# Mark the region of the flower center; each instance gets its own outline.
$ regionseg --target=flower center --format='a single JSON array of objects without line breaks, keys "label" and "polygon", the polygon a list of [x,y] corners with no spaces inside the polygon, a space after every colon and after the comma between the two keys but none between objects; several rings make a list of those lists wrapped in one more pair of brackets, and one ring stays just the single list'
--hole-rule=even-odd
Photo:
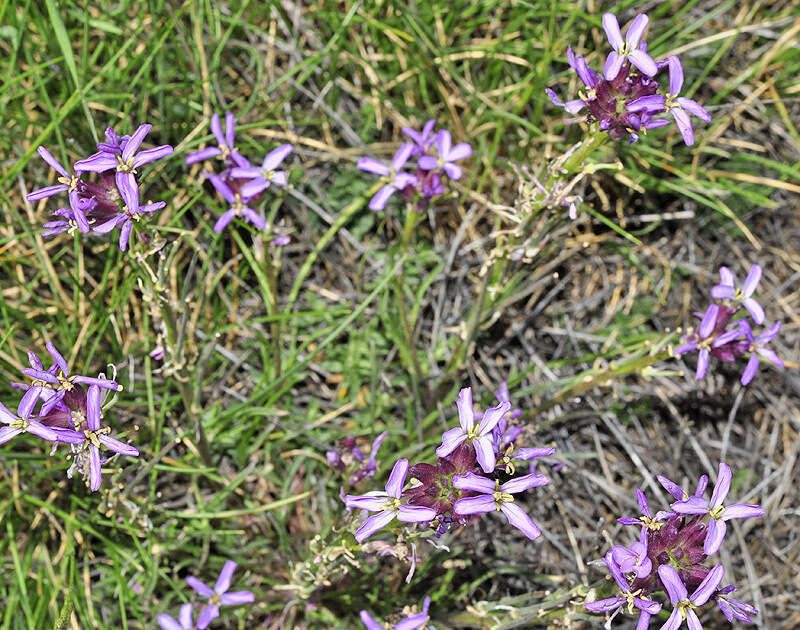
[{"label": "flower center", "polygon": [[58,390],[71,391],[75,387],[72,381],[72,377],[64,377],[63,373],[59,373],[57,377],[59,384]]},{"label": "flower center", "polygon": [[133,166],[134,158],[132,157],[125,163],[122,158],[119,154],[116,157],[118,164],[115,171],[136,174],[137,172]]},{"label": "flower center", "polygon": [[262,168],[260,171],[262,175],[267,182],[271,181],[275,174],[275,170],[267,170]]},{"label": "flower center", "polygon": [[638,590],[634,592],[628,591],[621,594],[626,600],[629,614],[633,614],[634,608],[635,607],[634,598],[636,598],[642,593],[642,589],[638,589]]},{"label": "flower center", "polygon": [[99,448],[101,445],[98,436],[105,434],[109,434],[111,431],[110,427],[104,427],[100,429],[95,431],[88,430],[84,430],[83,432],[89,442],[93,445]]},{"label": "flower center", "polygon": [[514,502],[514,498],[511,494],[503,492],[499,488],[493,493],[493,497],[499,511],[501,503],[507,503]]},{"label": "flower center", "polygon": [[79,182],[78,176],[74,176],[68,177],[60,177],[56,180],[61,184],[69,186],[69,192],[75,191]]},{"label": "flower center", "polygon": [[397,511],[401,504],[400,500],[396,498],[390,498],[387,502],[383,504],[382,509],[389,511]]},{"label": "flower center", "polygon": [[725,509],[723,505],[713,509],[709,511],[709,514],[713,519],[718,520],[722,517],[723,514]]},{"label": "flower center", "polygon": [[655,531],[659,531],[664,525],[664,523],[647,516],[643,516],[639,519],[643,526],[650,530]]},{"label": "flower center", "polygon": [[30,426],[30,422],[22,418],[18,418],[18,419],[10,423],[9,427],[20,429],[24,431]]}]

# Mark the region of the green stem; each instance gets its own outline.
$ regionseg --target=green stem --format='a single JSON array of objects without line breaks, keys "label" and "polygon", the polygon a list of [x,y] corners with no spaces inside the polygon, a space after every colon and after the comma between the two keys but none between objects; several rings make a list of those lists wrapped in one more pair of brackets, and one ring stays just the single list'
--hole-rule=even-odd
[{"label": "green stem", "polygon": [[414,327],[408,316],[408,312],[405,299],[405,276],[404,272],[405,260],[409,243],[414,230],[418,222],[420,214],[409,205],[406,210],[406,215],[401,242],[400,252],[401,260],[397,280],[394,286],[402,325],[406,336],[408,352],[412,363],[412,386],[416,398],[419,399],[419,385],[423,379],[423,375],[416,349],[414,339]]},{"label": "green stem", "polygon": [[671,356],[670,350],[662,350],[654,354],[649,354],[632,360],[621,365],[614,364],[607,369],[599,373],[587,374],[583,376],[579,375],[576,381],[561,390],[546,402],[530,411],[531,417],[535,417],[545,411],[568,399],[579,395],[595,387],[600,386],[606,382],[643,370],[650,366]]}]

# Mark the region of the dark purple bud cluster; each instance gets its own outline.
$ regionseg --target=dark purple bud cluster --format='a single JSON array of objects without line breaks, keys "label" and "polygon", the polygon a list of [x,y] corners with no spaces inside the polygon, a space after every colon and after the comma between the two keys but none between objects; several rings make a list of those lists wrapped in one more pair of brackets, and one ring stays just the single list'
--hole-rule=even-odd
[{"label": "dark purple bud cluster", "polygon": [[597,612],[620,611],[626,604],[629,613],[639,610],[638,630],[647,630],[651,616],[660,612],[662,605],[650,597],[657,592],[666,591],[674,610],[663,628],[675,630],[688,618],[690,628],[702,629],[696,611],[713,597],[727,618],[751,622],[749,615],[757,614],[757,610],[748,604],[726,597],[735,587],[719,587],[725,573],[721,565],[710,567],[703,563],[718,550],[723,542],[727,520],[765,515],[764,510],[758,506],[745,504],[723,505],[729,491],[732,474],[727,464],[721,463],[711,500],[704,499],[708,478],[702,475],[692,496],[666,477],[658,476],[659,483],[676,499],[668,511],[652,513],[644,493],[638,489],[636,493],[641,515],[617,519],[621,524],[641,527],[639,540],[629,547],[615,546],[603,558],[621,593],[613,597],[586,603],[585,608]]},{"label": "dark purple bud cluster", "polygon": [[[402,130],[410,140],[402,145],[395,154],[389,166],[369,157],[362,157],[357,164],[357,168],[381,176],[385,183],[370,201],[369,208],[375,211],[383,210],[390,197],[397,192],[419,211],[425,210],[434,197],[444,194],[445,190],[443,176],[453,180],[461,179],[463,173],[462,168],[455,162],[468,158],[472,153],[471,146],[466,142],[452,146],[452,137],[449,131],[443,130],[434,133],[435,119],[426,122],[421,132],[405,126]],[[415,174],[402,170],[410,159],[418,156]]]},{"label": "dark purple bud cluster", "polygon": [[[119,248],[124,251],[127,246],[134,223],[140,220],[143,215],[160,210],[165,206],[164,202],[140,204],[140,183],[137,178],[139,167],[172,154],[173,148],[167,144],[151,149],[139,151],[144,139],[151,129],[151,124],[140,125],[132,135],[118,136],[110,126],[105,133],[107,141],[97,144],[98,152],[73,164],[74,173],[67,171],[42,145],[38,149],[39,154],[59,175],[58,184],[37,190],[25,196],[28,201],[37,201],[62,192],[68,192],[69,207],[62,207],[53,212],[57,219],[44,224],[43,236],[50,236],[65,232],[71,233],[77,230],[85,234],[91,231],[102,235],[120,227]],[[101,174],[98,182],[85,181],[81,178],[87,171]]]},{"label": "dark purple bud cluster", "polygon": [[[683,69],[677,57],[673,55],[658,63],[648,55],[644,35],[650,19],[643,13],[636,16],[623,39],[617,19],[612,13],[603,15],[603,27],[613,50],[607,57],[603,74],[599,74],[589,67],[584,57],[576,55],[569,46],[566,59],[584,85],[579,98],[562,103],[554,91],[548,88],[546,92],[553,103],[574,115],[585,108],[590,120],[598,122],[600,131],[607,131],[612,139],[629,138],[629,143],[635,142],[648,130],[668,125],[670,121],[657,115],[670,113],[688,146],[695,142],[689,114],[708,122],[712,119],[709,113],[695,101],[679,96],[683,83]],[[654,78],[663,67],[669,67],[669,91],[659,94],[660,86]]]},{"label": "dark purple bud cluster", "polygon": [[727,267],[720,268],[721,283],[712,288],[710,296],[719,302],[710,305],[704,314],[695,313],[696,317],[701,320],[698,329],[683,337],[683,344],[672,352],[676,356],[695,350],[699,351],[695,379],[702,379],[706,374],[711,356],[727,362],[734,362],[741,357],[750,354],[741,378],[742,385],[748,385],[753,378],[762,360],[778,368],[784,368],[784,363],[768,345],[780,331],[781,322],[777,322],[756,335],[746,318],[734,318],[744,308],[756,326],[764,324],[765,318],[764,309],[752,296],[761,278],[762,268],[754,263],[741,289],[736,286],[733,274]]},{"label": "dark purple bud cluster", "polygon": [[[462,389],[457,401],[459,426],[443,433],[441,446],[437,450],[438,460],[437,464],[417,463],[410,467],[406,459],[397,461],[386,485],[386,492],[344,496],[347,507],[377,512],[366,520],[356,533],[356,540],[361,542],[396,519],[405,522],[428,524],[439,537],[455,525],[465,525],[477,514],[495,511],[502,511],[510,524],[519,529],[530,539],[536,539],[541,533],[528,514],[515,503],[513,495],[548,483],[547,476],[533,473],[501,482],[515,473],[515,462],[554,454],[555,448],[516,448],[516,442],[522,434],[522,428],[508,423],[522,414],[520,410],[511,411],[507,386],[503,382],[497,394],[499,405],[485,410],[478,424],[475,417],[481,415],[473,406],[471,388]],[[328,460],[335,466],[342,465],[340,455],[328,453]],[[407,476],[416,482],[403,490]]]},{"label": "dark purple bud cluster", "polygon": [[[231,207],[218,218],[213,228],[215,232],[221,232],[236,217],[247,221],[260,230],[265,230],[267,226],[265,218],[249,205],[261,197],[263,192],[271,186],[287,187],[288,183],[287,173],[283,170],[276,170],[293,150],[293,146],[289,144],[280,145],[268,153],[260,166],[254,166],[235,148],[235,119],[232,113],[225,114],[225,134],[222,130],[219,115],[215,113],[211,117],[210,126],[218,145],[201,149],[186,156],[185,163],[189,165],[213,158],[221,159],[225,168],[218,174],[210,172],[204,173],[216,190]],[[286,245],[289,241],[287,236],[280,236],[272,240],[272,245]]]},{"label": "dark purple bud cluster", "polygon": [[[25,392],[17,407],[17,414],[13,413],[0,403],[0,420],[5,426],[0,426],[0,445],[23,433],[28,433],[53,443],[53,454],[59,445],[69,445],[73,462],[67,474],[70,479],[77,470],[86,480],[92,491],[97,491],[101,485],[101,466],[109,458],[101,458],[101,448],[123,455],[134,457],[139,454],[137,449],[110,436],[111,427],[101,425],[103,391],[118,391],[122,389],[115,381],[102,377],[90,377],[71,374],[67,362],[51,342],[45,345],[54,362],[47,370],[33,351],[28,351],[30,367],[23,370],[23,374],[32,380],[30,385],[23,383],[11,383],[12,387]],[[37,411],[35,407],[41,402]]]}]

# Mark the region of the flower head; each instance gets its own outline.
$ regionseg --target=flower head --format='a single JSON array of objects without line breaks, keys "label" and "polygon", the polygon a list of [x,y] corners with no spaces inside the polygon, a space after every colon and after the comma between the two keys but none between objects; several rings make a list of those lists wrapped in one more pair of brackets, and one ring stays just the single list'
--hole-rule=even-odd
[{"label": "flower head", "polygon": [[487,409],[480,423],[475,426],[475,414],[472,401],[472,392],[470,387],[462,389],[457,400],[457,404],[460,426],[445,432],[442,437],[442,443],[436,452],[439,457],[445,457],[451,453],[461,444],[469,440],[475,449],[478,462],[484,472],[488,473],[494,471],[496,460],[492,431],[497,424],[510,409],[510,403],[502,402],[498,406]]},{"label": "flower head", "polygon": [[223,134],[220,122],[219,114],[215,113],[211,116],[210,126],[213,134],[219,146],[214,147],[208,147],[189,154],[187,156],[185,162],[188,165],[214,157],[219,157],[227,162],[231,162],[241,166],[244,159],[238,152],[234,146],[235,130],[235,121],[233,113],[227,113],[225,117],[225,133]]},{"label": "flower head", "polygon": [[209,172],[205,174],[212,183],[217,192],[231,205],[230,209],[223,213],[216,222],[213,228],[215,232],[220,232],[237,216],[245,219],[261,230],[266,229],[266,220],[262,217],[251,208],[246,205],[250,198],[239,193],[235,193],[227,183],[219,176]]},{"label": "flower head", "polygon": [[732,476],[731,468],[726,463],[719,463],[718,478],[710,501],[700,497],[691,497],[684,501],[680,501],[672,504],[672,509],[675,513],[687,515],[699,515],[708,514],[710,518],[708,525],[708,531],[703,548],[705,555],[711,555],[717,552],[721,545],[726,532],[726,520],[761,516],[765,515],[765,511],[759,505],[743,504],[738,504],[722,506],[729,492]]},{"label": "flower head", "polygon": [[441,130],[434,136],[434,142],[438,150],[438,156],[424,155],[418,160],[418,165],[421,170],[428,171],[440,168],[453,180],[457,180],[461,178],[462,174],[462,168],[453,162],[462,160],[470,156],[472,152],[471,146],[467,143],[462,143],[452,146],[452,138],[450,132],[446,130]]},{"label": "flower head", "polygon": [[392,159],[391,166],[387,166],[373,158],[363,157],[357,162],[357,168],[364,171],[379,175],[383,178],[385,185],[370,199],[369,208],[375,211],[382,210],[393,193],[404,189],[408,186],[416,186],[418,182],[417,176],[401,170],[414,152],[415,147],[413,143],[407,141],[398,150]]},{"label": "flower head", "polygon": [[724,568],[720,565],[714,566],[690,597],[686,587],[675,569],[669,565],[660,565],[658,569],[658,574],[674,608],[667,622],[662,626],[662,630],[677,630],[686,621],[690,630],[703,630],[695,610],[707,602],[715,592],[724,575]]},{"label": "flower head", "polygon": [[635,608],[640,611],[640,618],[637,628],[646,628],[651,615],[659,614],[662,606],[657,602],[648,599],[643,594],[641,588],[633,591],[624,576],[622,571],[614,559],[613,552],[609,551],[605,556],[604,561],[620,591],[619,595],[611,598],[585,603],[583,607],[594,612],[608,612],[627,605],[629,614],[633,614]]},{"label": "flower head", "polygon": [[762,269],[759,265],[753,264],[741,288],[736,287],[735,278],[729,268],[722,266],[719,271],[721,283],[711,288],[711,295],[716,299],[724,299],[736,301],[746,308],[756,324],[760,325],[764,323],[765,315],[763,308],[752,296],[761,278]]},{"label": "flower head", "polygon": [[235,178],[246,178],[251,180],[242,186],[241,193],[244,198],[251,198],[265,190],[271,185],[286,186],[288,182],[286,171],[276,169],[292,151],[294,147],[290,144],[283,144],[269,152],[264,159],[261,167],[236,167],[231,170],[231,176]]},{"label": "flower head", "polygon": [[754,337],[752,330],[746,320],[742,319],[739,323],[740,330],[743,332],[748,343],[748,350],[751,354],[741,378],[741,385],[748,385],[754,377],[760,364],[761,358],[767,361],[771,364],[780,368],[784,368],[784,363],[772,349],[765,346],[771,342],[781,329],[781,322],[777,322],[756,337]]},{"label": "flower head", "polygon": [[348,495],[344,497],[345,505],[349,508],[357,508],[378,513],[369,517],[359,528],[355,534],[355,539],[360,543],[373,534],[387,525],[396,518],[402,522],[419,523],[428,522],[436,518],[436,510],[428,507],[401,504],[401,495],[409,467],[408,459],[399,459],[394,466],[385,487],[385,493],[378,492],[365,495]]},{"label": "flower head", "polygon": [[219,616],[219,606],[236,605],[255,602],[254,594],[249,591],[228,592],[230,588],[232,576],[237,566],[236,562],[229,560],[224,565],[213,590],[194,576],[190,576],[186,578],[187,583],[200,595],[209,600],[197,618],[197,630],[205,630],[213,620]]},{"label": "flower head", "polygon": [[549,480],[544,475],[530,474],[510,480],[501,485],[496,481],[471,473],[453,477],[453,487],[463,490],[468,490],[480,493],[478,496],[463,498],[457,501],[454,506],[454,513],[460,516],[491,512],[497,510],[502,511],[507,518],[509,523],[524,533],[531,541],[541,535],[541,531],[524,510],[515,503],[513,495],[533,487],[538,487],[549,484]]}]

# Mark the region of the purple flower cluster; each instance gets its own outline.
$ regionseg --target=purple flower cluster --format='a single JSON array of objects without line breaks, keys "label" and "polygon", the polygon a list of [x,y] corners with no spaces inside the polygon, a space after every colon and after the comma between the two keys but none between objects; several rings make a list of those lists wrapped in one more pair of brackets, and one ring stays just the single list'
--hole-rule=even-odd
[{"label": "purple flower cluster", "polygon": [[734,318],[744,308],[754,325],[764,325],[766,316],[763,307],[752,297],[762,275],[761,266],[753,264],[742,286],[738,288],[733,274],[726,266],[719,269],[721,283],[712,288],[710,296],[719,302],[712,303],[704,313],[694,313],[701,322],[696,330],[682,338],[683,344],[673,351],[674,356],[693,351],[699,351],[695,379],[700,380],[706,375],[711,355],[726,362],[735,362],[739,357],[750,355],[741,377],[741,385],[747,385],[752,381],[762,361],[780,368],[784,368],[784,363],[768,345],[780,331],[781,325],[779,321],[756,334],[746,317]]},{"label": "purple flower cluster", "polygon": [[[39,200],[64,192],[68,193],[69,207],[61,207],[52,213],[57,219],[44,224],[43,236],[50,236],[65,232],[71,233],[77,230],[85,234],[91,231],[104,235],[116,228],[120,227],[119,246],[122,251],[126,249],[134,224],[145,215],[161,209],[167,204],[163,202],[140,204],[140,183],[137,178],[138,168],[172,154],[173,148],[167,144],[150,149],[140,150],[146,136],[153,126],[143,123],[132,135],[118,136],[112,128],[108,127],[105,133],[107,141],[97,144],[98,152],[85,159],[75,162],[72,173],[68,171],[42,146],[38,147],[39,154],[58,174],[58,184],[39,189],[27,195],[26,199],[31,202]],[[100,182],[91,182],[81,178],[88,172],[101,173]]]},{"label": "purple flower cluster", "polygon": [[[284,170],[276,170],[293,150],[293,146],[289,144],[280,145],[268,153],[260,166],[252,166],[250,162],[239,153],[235,146],[235,121],[232,112],[225,115],[225,134],[222,130],[219,115],[214,113],[210,123],[212,132],[218,144],[189,154],[185,160],[187,165],[213,158],[218,158],[223,161],[224,169],[220,174],[209,172],[204,173],[216,190],[231,207],[218,218],[213,228],[215,232],[220,232],[236,217],[247,221],[260,230],[267,229],[266,220],[249,205],[259,199],[264,191],[273,185],[284,187],[288,185],[288,176]],[[285,245],[289,240],[285,237],[278,237],[271,242],[275,245]]]},{"label": "purple flower cluster", "polygon": [[661,630],[677,630],[685,620],[690,630],[703,630],[696,611],[713,598],[728,620],[752,621],[750,616],[759,613],[754,607],[744,602],[726,597],[736,588],[732,586],[720,587],[725,571],[720,564],[710,568],[703,563],[721,547],[726,531],[726,521],[733,519],[762,516],[766,513],[760,506],[745,504],[723,505],[729,492],[732,475],[730,466],[720,462],[717,481],[710,500],[704,498],[708,478],[703,474],[692,497],[676,483],[658,475],[659,482],[676,500],[667,511],[660,511],[653,515],[643,491],[636,489],[641,516],[617,519],[620,524],[640,527],[639,540],[628,547],[617,545],[607,552],[604,560],[619,590],[613,597],[585,603],[586,608],[595,612],[619,611],[626,607],[631,615],[638,609],[637,630],[647,630],[651,616],[660,613],[662,605],[650,598],[657,591],[667,592],[673,611]]},{"label": "purple flower cluster", "polygon": [[231,606],[254,602],[255,598],[251,591],[243,591],[229,592],[232,576],[238,564],[233,561],[226,561],[213,589],[192,575],[185,580],[197,594],[208,600],[201,610],[196,620],[192,621],[192,603],[187,603],[181,607],[178,621],[166,614],[158,615],[157,620],[162,630],[205,630],[220,614],[220,606]]},{"label": "purple flower cluster", "polygon": [[[649,23],[648,15],[639,14],[634,19],[623,38],[616,16],[607,12],[602,19],[603,27],[612,50],[607,56],[603,73],[599,74],[589,67],[584,57],[576,55],[570,46],[567,52],[567,59],[570,66],[576,73],[584,86],[576,99],[562,103],[554,91],[548,88],[546,92],[554,104],[574,115],[586,108],[589,119],[598,122],[600,130],[607,131],[612,138],[620,139],[628,135],[630,144],[648,130],[668,125],[671,119],[657,116],[668,113],[675,122],[687,146],[695,143],[690,114],[708,123],[711,119],[710,115],[699,103],[679,95],[684,81],[683,69],[679,59],[674,54],[658,62],[648,55],[644,35]],[[666,66],[669,75],[667,91],[659,92],[660,86],[654,77]]]},{"label": "purple flower cluster", "polygon": [[60,444],[69,445],[73,462],[68,472],[70,479],[77,470],[86,480],[91,490],[98,491],[101,485],[102,464],[110,458],[101,458],[101,449],[134,458],[140,454],[137,449],[110,436],[111,428],[103,425],[102,401],[104,397],[101,391],[117,391],[122,389],[115,381],[101,377],[89,377],[70,373],[69,365],[52,343],[47,343],[46,348],[55,363],[46,369],[37,355],[28,350],[30,368],[22,369],[23,374],[32,380],[31,384],[11,383],[13,388],[24,391],[15,414],[0,403],[0,420],[5,426],[0,427],[0,445],[23,433],[28,433],[53,444],[53,453]]},{"label": "purple flower cluster", "polygon": [[[461,179],[463,173],[461,166],[455,163],[468,157],[473,153],[469,143],[461,143],[453,146],[450,132],[443,129],[434,133],[435,120],[428,120],[421,131],[404,126],[403,131],[410,140],[404,143],[395,154],[389,166],[369,157],[362,157],[357,164],[358,169],[381,176],[384,184],[370,201],[369,208],[375,211],[383,210],[390,197],[397,191],[408,203],[413,203],[420,212],[429,206],[431,199],[444,193],[446,189],[443,182],[444,176],[453,180]],[[412,157],[417,157],[416,170],[412,172],[402,170]]]},{"label": "purple flower cluster", "polygon": [[[356,508],[374,512],[355,532],[356,541],[361,542],[396,519],[402,522],[428,524],[439,537],[453,525],[466,525],[475,515],[496,511],[502,512],[510,523],[532,540],[542,533],[528,515],[515,501],[514,495],[531,488],[548,484],[547,476],[533,473],[509,479],[515,472],[516,462],[554,454],[555,448],[518,448],[517,443],[522,433],[522,427],[508,424],[522,413],[516,409],[512,414],[507,388],[503,382],[497,394],[500,403],[481,414],[473,407],[471,387],[462,389],[457,400],[459,426],[443,433],[441,446],[437,450],[438,464],[418,463],[410,466],[408,460],[402,459],[395,464],[383,492],[371,492],[365,495],[345,495],[344,500],[348,508]],[[415,482],[404,491],[407,476]]]}]

